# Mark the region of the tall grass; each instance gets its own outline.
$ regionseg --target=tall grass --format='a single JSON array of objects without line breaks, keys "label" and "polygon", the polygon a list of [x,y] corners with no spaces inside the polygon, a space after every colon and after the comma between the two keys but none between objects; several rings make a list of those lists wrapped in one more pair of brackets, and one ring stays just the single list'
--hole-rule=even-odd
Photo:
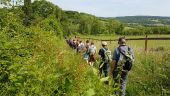
[{"label": "tall grass", "polygon": [[26,28],[20,32],[14,32],[13,37],[11,37],[11,33],[7,34],[8,31],[6,30],[1,31],[0,46],[1,50],[0,51],[0,82],[0,96],[93,96],[91,95],[103,96],[103,94],[109,94],[107,90],[99,80],[97,76],[93,71],[93,68],[89,67],[81,57],[80,55],[75,54],[74,50],[70,49],[64,40],[60,38],[56,37],[55,33],[47,31],[42,30],[40,27],[36,26],[30,28]]},{"label": "tall grass", "polygon": [[[170,94],[170,86],[169,88],[170,82],[170,77],[169,73],[170,63],[170,53],[169,55],[170,50],[169,41],[157,41],[151,40],[153,41],[148,41],[148,51],[146,54],[144,51],[144,41],[128,41],[127,44],[134,49],[135,55],[135,60],[133,68],[129,73],[129,77],[127,87],[127,96],[169,96]],[[112,51],[118,46],[117,42],[108,42],[108,46]],[[101,48],[101,41],[94,41],[98,49]],[[103,37],[97,36],[90,36],[93,38],[103,39]],[[116,35],[114,38],[118,38]],[[104,37],[107,39],[108,36]]]}]

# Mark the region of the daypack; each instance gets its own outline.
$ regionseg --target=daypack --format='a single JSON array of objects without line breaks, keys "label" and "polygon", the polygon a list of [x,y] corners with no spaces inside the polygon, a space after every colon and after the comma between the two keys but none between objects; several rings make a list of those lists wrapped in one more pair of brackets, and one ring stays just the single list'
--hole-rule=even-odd
[{"label": "daypack", "polygon": [[79,52],[83,50],[84,48],[84,43],[80,43],[78,46],[78,50]]},{"label": "daypack", "polygon": [[111,57],[112,59],[111,51],[108,49],[107,51],[104,47],[103,49],[104,51],[104,55],[105,59],[104,57],[104,63],[110,63],[112,61]]},{"label": "daypack", "polygon": [[123,70],[127,70],[130,71],[132,67],[134,59],[133,60],[133,55],[131,51],[130,52],[131,48],[130,50],[129,46],[127,51],[122,51],[120,47],[118,47],[118,49],[120,53],[120,57],[118,62],[118,66],[122,66],[123,68]]},{"label": "daypack", "polygon": [[93,44],[91,47],[90,45],[89,51],[89,55],[94,55],[96,52],[96,48]]}]

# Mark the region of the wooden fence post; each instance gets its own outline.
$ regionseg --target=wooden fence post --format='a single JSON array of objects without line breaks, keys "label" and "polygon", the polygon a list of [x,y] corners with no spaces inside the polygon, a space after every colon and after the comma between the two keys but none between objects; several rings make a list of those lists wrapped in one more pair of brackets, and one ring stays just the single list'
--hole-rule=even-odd
[{"label": "wooden fence post", "polygon": [[148,35],[146,35],[145,40],[145,52],[147,52],[148,44]]}]

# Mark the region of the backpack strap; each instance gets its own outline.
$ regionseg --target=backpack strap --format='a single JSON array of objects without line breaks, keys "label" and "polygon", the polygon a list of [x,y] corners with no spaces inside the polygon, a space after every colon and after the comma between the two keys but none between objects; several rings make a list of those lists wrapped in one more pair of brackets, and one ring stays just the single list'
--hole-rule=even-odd
[{"label": "backpack strap", "polygon": [[102,48],[104,53],[104,57],[107,50],[104,48]]},{"label": "backpack strap", "polygon": [[[118,47],[118,49],[120,53],[121,54],[127,59],[128,58],[122,51],[120,47]],[[128,52],[130,50],[129,46],[128,48]]]},{"label": "backpack strap", "polygon": [[104,55],[105,56],[104,59],[107,58],[109,58],[109,56],[105,53],[110,50],[108,48],[107,50],[104,48],[103,47]]},{"label": "backpack strap", "polygon": [[128,45],[127,48],[128,46],[128,51],[132,50],[131,49]]},{"label": "backpack strap", "polygon": [[106,52],[106,49],[105,48],[101,48],[105,51],[103,52]]}]

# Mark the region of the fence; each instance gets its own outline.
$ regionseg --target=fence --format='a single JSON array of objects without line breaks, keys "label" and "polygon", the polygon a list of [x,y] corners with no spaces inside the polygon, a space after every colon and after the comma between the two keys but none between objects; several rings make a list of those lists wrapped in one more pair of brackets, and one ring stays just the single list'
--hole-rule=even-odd
[{"label": "fence", "polygon": [[[126,38],[126,40],[145,40],[145,53],[147,51],[148,47],[148,40],[170,40],[170,37],[148,37],[147,35],[143,38]],[[84,38],[78,37],[76,38],[83,39],[91,40],[102,41],[100,42],[105,41],[110,41],[110,43],[113,41],[118,41],[118,39],[100,39],[88,38]]]}]

